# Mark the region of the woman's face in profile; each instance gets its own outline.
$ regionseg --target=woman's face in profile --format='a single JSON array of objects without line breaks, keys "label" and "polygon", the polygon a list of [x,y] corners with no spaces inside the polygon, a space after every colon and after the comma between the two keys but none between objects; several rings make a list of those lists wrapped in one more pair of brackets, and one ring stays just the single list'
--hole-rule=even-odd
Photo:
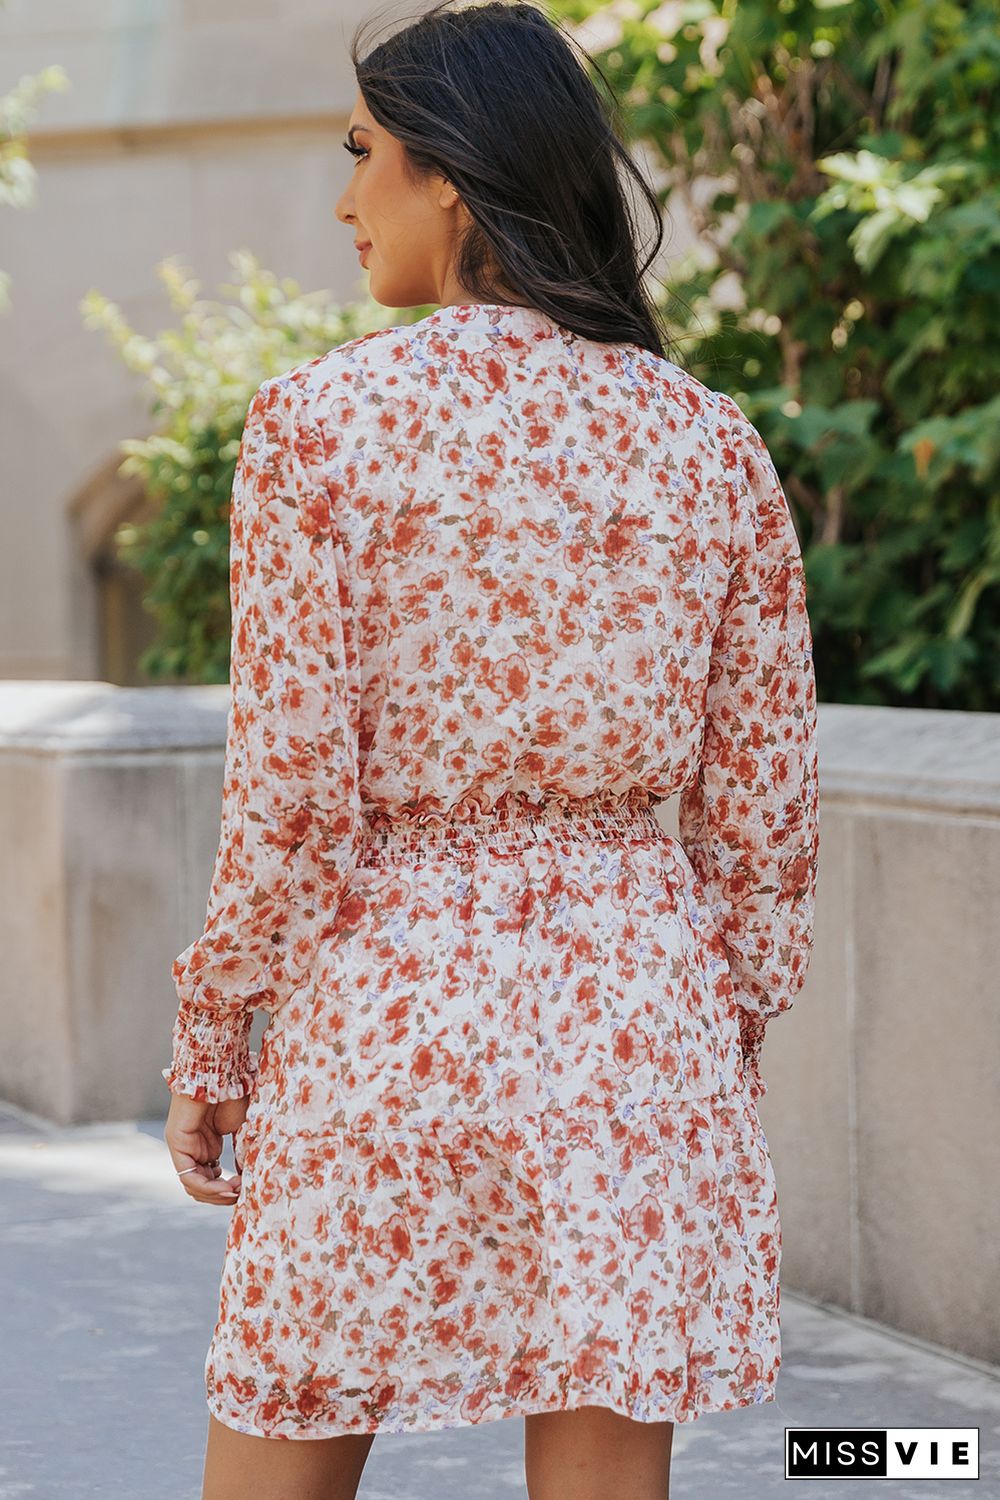
[{"label": "woman's face in profile", "polygon": [[371,297],[387,307],[405,307],[449,301],[454,291],[450,270],[454,256],[456,234],[468,217],[455,189],[439,173],[414,181],[406,173],[404,146],[372,117],[359,90],[350,115],[347,142],[353,151],[347,186],[334,207],[338,219],[349,226],[361,251],[360,264],[369,271]]}]

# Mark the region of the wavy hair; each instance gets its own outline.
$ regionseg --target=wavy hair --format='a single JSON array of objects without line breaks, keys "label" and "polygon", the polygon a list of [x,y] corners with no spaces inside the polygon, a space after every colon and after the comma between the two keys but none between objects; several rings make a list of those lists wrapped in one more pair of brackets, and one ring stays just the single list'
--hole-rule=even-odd
[{"label": "wavy hair", "polygon": [[[667,341],[642,277],[659,252],[664,233],[660,202],[619,137],[620,104],[594,60],[535,4],[506,0],[457,7],[443,0],[361,56],[368,22],[356,29],[349,49],[358,87],[373,118],[403,144],[406,169],[414,180],[434,171],[456,188],[472,220],[456,251],[455,275],[481,301],[508,301],[496,293],[501,285],[582,337],[605,342],[632,342],[668,358]],[[640,265],[635,222],[623,188],[622,172],[630,176],[655,221],[653,247]],[[581,58],[590,63],[606,86],[607,101],[598,90]]]}]

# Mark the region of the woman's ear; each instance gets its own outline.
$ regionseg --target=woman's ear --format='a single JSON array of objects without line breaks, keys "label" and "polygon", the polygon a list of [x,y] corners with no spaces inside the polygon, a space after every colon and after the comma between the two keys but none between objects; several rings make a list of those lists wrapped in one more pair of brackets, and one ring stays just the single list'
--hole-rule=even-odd
[{"label": "woman's ear", "polygon": [[452,208],[457,206],[463,214],[467,215],[467,211],[456,188],[447,179],[443,178],[439,198],[439,206],[444,209]]}]

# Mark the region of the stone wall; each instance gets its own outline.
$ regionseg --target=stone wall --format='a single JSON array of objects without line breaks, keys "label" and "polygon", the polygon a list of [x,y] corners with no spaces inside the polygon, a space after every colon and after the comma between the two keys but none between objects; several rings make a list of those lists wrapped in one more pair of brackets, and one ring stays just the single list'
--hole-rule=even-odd
[{"label": "stone wall", "polygon": [[[791,1011],[771,1023],[762,1055],[768,1093],[759,1107],[777,1173],[783,1230],[783,1285],[983,1360],[1000,1363],[1000,1209],[996,1165],[1000,1123],[1000,991],[996,971],[997,893],[1000,888],[1000,717],[986,715],[822,704],[820,710],[821,832],[815,945],[808,978]],[[218,836],[228,687],[121,689],[103,682],[0,682],[0,810],[5,831],[0,932],[4,957],[0,1011],[0,1097],[62,1123],[155,1116],[170,1103],[159,1069],[168,1063],[175,999],[169,964],[201,930]],[[676,800],[660,809],[666,830],[676,833]],[[267,1018],[254,1018],[254,1046]]]},{"label": "stone wall", "polygon": [[[141,496],[137,482],[117,476],[122,438],[143,438],[160,423],[148,410],[146,390],[102,334],[83,327],[79,300],[94,287],[120,306],[129,324],[148,336],[179,323],[154,268],[166,257],[178,257],[211,300],[232,277],[230,252],[247,248],[272,272],[346,303],[366,300],[368,277],[358,264],[351,230],[333,212],[353,167],[341,144],[357,91],[347,47],[358,23],[382,19],[366,43],[421,13],[421,7],[362,0],[105,0],[19,0],[0,9],[0,94],[52,63],[63,65],[72,86],[43,96],[29,135],[30,157],[38,175],[36,202],[21,212],[4,209],[0,264],[11,277],[12,308],[0,319],[0,517],[5,545],[0,551],[0,678],[141,681],[130,669],[149,632],[133,596],[108,602],[101,578],[119,519],[136,519]],[[653,269],[660,277],[696,238],[679,203],[668,215],[667,242]]]}]

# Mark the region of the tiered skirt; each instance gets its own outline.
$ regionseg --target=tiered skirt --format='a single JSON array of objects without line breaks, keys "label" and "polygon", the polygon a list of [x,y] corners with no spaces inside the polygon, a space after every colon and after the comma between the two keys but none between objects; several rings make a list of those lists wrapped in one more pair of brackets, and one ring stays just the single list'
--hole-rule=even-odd
[{"label": "tiered skirt", "polygon": [[357,868],[309,985],[269,1021],[247,1119],[236,1140],[243,1185],[229,1224],[218,1316],[204,1367],[208,1405],[219,1421],[248,1434],[304,1439],[349,1433],[421,1431],[598,1404],[640,1421],[691,1421],[702,1414],[772,1400],[780,1358],[780,1220],[768,1146],[744,1077],[729,973],[686,854],[642,797],[536,804],[512,795],[476,819],[372,820]]}]

